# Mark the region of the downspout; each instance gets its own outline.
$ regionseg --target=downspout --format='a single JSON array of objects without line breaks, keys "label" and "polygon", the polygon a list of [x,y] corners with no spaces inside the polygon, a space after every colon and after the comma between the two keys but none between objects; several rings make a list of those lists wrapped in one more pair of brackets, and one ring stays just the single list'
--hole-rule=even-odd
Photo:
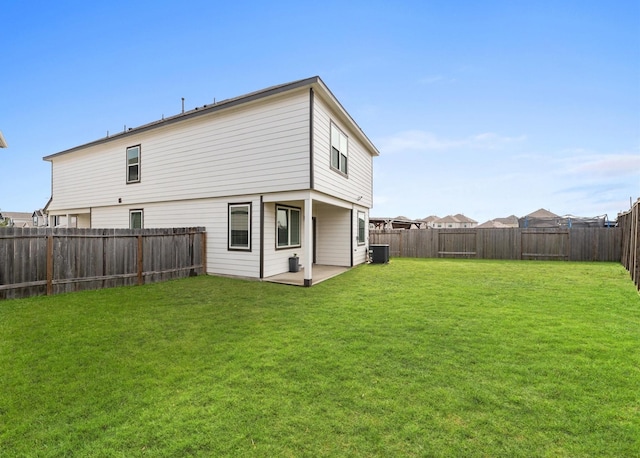
[{"label": "downspout", "polygon": [[353,243],[354,239],[354,212],[353,207],[350,211],[350,267],[354,267],[354,247]]},{"label": "downspout", "polygon": [[259,263],[260,263],[259,270],[259,275],[260,279],[264,279],[264,217],[264,207],[263,194],[260,197],[260,213],[259,217],[260,223],[260,240]]},{"label": "downspout", "polygon": [[314,190],[315,185],[314,180],[314,93],[313,88],[310,88],[309,113],[309,174],[309,189]]}]

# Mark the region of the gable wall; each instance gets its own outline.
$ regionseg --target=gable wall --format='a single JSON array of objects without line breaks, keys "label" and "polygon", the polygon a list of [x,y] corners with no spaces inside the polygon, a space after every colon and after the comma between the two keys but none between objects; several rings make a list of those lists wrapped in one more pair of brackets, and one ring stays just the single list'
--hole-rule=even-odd
[{"label": "gable wall", "polygon": [[[370,208],[373,204],[372,186],[373,174],[373,157],[355,135],[353,131],[347,128],[347,124],[343,122],[322,98],[318,96],[314,100],[314,186],[316,190]],[[330,125],[332,121],[348,136],[348,178],[331,168],[330,143]],[[361,200],[357,201],[358,196],[362,196]]]}]

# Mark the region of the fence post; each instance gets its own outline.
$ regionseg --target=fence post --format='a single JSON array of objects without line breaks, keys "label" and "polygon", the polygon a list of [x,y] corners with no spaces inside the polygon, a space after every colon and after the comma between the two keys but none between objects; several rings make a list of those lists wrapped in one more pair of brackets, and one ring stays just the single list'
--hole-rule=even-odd
[{"label": "fence post", "polygon": [[143,285],[143,236],[138,234],[137,239],[137,279],[138,285]]},{"label": "fence post", "polygon": [[207,249],[206,245],[207,233],[205,229],[201,233],[202,241],[201,246],[202,244],[202,259],[203,271],[203,275],[207,275]]},{"label": "fence post", "polygon": [[46,263],[46,295],[53,295],[53,269],[54,265],[53,260],[53,246],[54,248],[53,239],[53,235],[49,234],[47,237]]}]

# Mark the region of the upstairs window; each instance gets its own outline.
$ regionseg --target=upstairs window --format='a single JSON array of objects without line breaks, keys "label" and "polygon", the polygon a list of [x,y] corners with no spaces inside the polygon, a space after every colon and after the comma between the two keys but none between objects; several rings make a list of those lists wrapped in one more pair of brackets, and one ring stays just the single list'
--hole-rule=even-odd
[{"label": "upstairs window", "polygon": [[299,208],[285,207],[277,207],[277,232],[276,236],[277,240],[277,248],[282,248],[299,247],[301,230],[300,225],[301,222],[300,217],[301,212]]},{"label": "upstairs window", "polygon": [[126,151],[127,161],[127,183],[133,183],[140,182],[140,145],[135,145],[137,146],[128,147]]},{"label": "upstairs window", "polygon": [[143,210],[130,210],[129,214],[130,216],[130,229],[142,229],[143,227]]},{"label": "upstairs window", "polygon": [[346,136],[333,122],[331,125],[331,168],[346,175],[348,172],[348,140]]},{"label": "upstairs window", "polygon": [[250,224],[251,204],[247,203],[248,204],[229,204],[229,210],[228,208],[229,218],[228,247],[229,250],[251,250],[250,239]]}]

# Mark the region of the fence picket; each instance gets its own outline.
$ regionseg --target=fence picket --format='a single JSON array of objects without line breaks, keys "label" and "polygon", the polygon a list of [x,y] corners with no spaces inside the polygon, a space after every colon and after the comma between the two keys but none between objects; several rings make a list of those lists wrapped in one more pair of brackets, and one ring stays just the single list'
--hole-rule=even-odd
[{"label": "fence picket", "polygon": [[630,274],[631,278],[640,292],[640,199],[638,199],[629,211],[618,215],[618,220],[622,233],[622,251],[621,262]]},{"label": "fence picket", "polygon": [[508,259],[517,260],[522,259],[588,261],[605,261],[620,262],[622,254],[622,232],[620,228],[530,229],[519,228],[479,229],[475,228],[468,229],[437,229],[415,230],[397,229],[380,231],[371,229],[369,238],[370,244],[389,244],[391,257],[418,257],[431,258],[444,257],[490,259]]},{"label": "fence picket", "polygon": [[106,229],[30,228],[0,228],[0,299],[16,298],[125,285],[141,284],[205,273],[204,256],[206,232],[204,228],[122,230]]}]

